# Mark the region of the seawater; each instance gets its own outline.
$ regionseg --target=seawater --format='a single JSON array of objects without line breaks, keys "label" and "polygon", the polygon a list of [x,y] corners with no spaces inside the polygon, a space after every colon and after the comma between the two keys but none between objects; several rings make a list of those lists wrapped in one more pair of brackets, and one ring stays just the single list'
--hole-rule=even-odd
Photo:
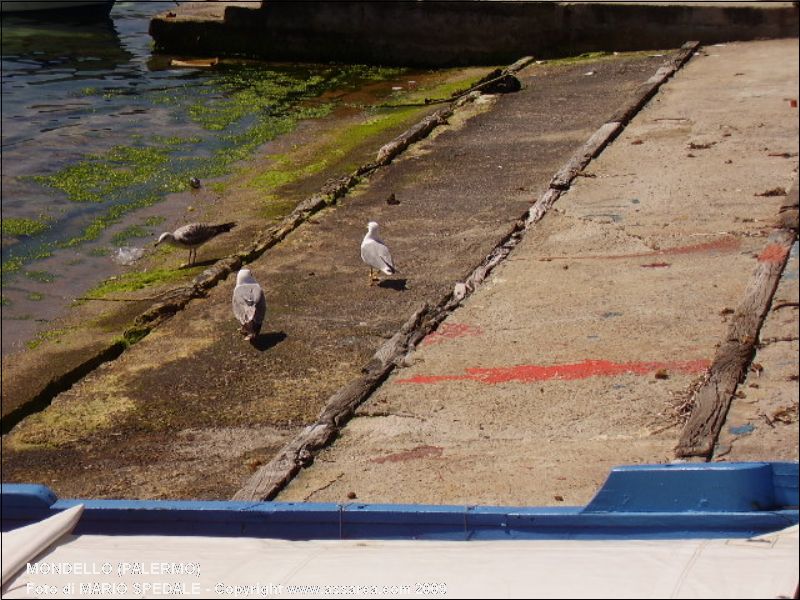
[{"label": "seawater", "polygon": [[222,62],[212,68],[172,68],[168,57],[154,55],[147,30],[153,14],[175,7],[175,2],[117,2],[107,20],[2,16],[2,264],[3,354],[21,348],[74,298],[106,276],[119,271],[112,259],[118,246],[144,245],[163,228],[158,206],[169,194],[186,190],[192,177],[203,179],[227,174],[237,161],[248,158],[262,144],[293,128],[299,119],[322,117],[333,108],[331,102],[313,102],[330,90],[356,86],[398,73],[360,66],[314,65],[272,65],[251,61]]}]

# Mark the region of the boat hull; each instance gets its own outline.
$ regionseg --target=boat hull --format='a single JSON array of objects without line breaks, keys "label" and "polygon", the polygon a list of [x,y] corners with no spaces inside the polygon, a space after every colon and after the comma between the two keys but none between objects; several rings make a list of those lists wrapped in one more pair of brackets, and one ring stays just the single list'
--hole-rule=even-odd
[{"label": "boat hull", "polygon": [[64,12],[89,12],[103,14],[108,14],[114,4],[114,0],[54,0],[34,1],[12,0],[9,1],[3,0],[0,5],[3,14],[10,13],[18,14]]}]

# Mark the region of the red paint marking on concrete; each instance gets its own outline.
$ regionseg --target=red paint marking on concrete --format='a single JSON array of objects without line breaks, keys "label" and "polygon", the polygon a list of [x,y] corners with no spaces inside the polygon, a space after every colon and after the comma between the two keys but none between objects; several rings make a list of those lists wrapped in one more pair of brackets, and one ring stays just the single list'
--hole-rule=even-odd
[{"label": "red paint marking on concrete", "polygon": [[676,255],[716,251],[724,251],[735,250],[740,247],[741,241],[737,238],[730,236],[726,236],[719,239],[704,243],[695,245],[683,246],[662,250],[656,251],[655,254],[662,255]]},{"label": "red paint marking on concrete", "polygon": [[371,462],[382,464],[388,462],[403,462],[409,460],[424,458],[437,458],[441,456],[444,450],[441,447],[426,445],[422,445],[407,451],[392,454],[371,459]]},{"label": "red paint marking on concrete", "polygon": [[430,334],[423,340],[422,345],[436,344],[448,340],[463,337],[481,335],[483,332],[481,328],[464,324],[452,324],[444,323],[436,331]]},{"label": "red paint marking on concrete", "polygon": [[725,236],[715,240],[704,243],[658,250],[650,252],[615,255],[583,256],[556,256],[548,257],[542,260],[566,259],[577,260],[602,259],[618,259],[641,258],[661,256],[678,255],[709,252],[720,252],[731,251],[739,249],[741,242],[738,238],[731,236]]},{"label": "red paint marking on concrete", "polygon": [[656,263],[644,264],[640,266],[642,267],[647,268],[666,268],[671,266],[670,263],[662,262],[658,262]]},{"label": "red paint marking on concrete", "polygon": [[703,359],[690,361],[658,361],[619,363],[603,360],[585,360],[579,363],[544,366],[536,365],[520,365],[512,367],[484,368],[469,368],[464,375],[446,375],[420,376],[398,380],[397,383],[416,383],[427,384],[451,381],[475,381],[481,383],[492,384],[513,382],[530,383],[552,380],[575,380],[593,377],[612,376],[630,374],[643,375],[660,370],[675,371],[688,374],[701,372],[709,367],[711,361]]},{"label": "red paint marking on concrete", "polygon": [[778,263],[783,261],[786,257],[789,251],[789,248],[783,245],[777,244],[769,244],[758,257],[758,262]]}]

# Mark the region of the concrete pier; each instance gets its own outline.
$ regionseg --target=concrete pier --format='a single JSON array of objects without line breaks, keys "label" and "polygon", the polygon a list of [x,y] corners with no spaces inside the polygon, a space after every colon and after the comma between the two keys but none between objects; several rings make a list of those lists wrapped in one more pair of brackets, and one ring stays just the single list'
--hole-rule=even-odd
[{"label": "concrete pier", "polygon": [[347,0],[284,1],[270,0],[262,2],[187,2],[154,18],[149,29],[160,51],[173,54],[214,56],[243,55],[278,61],[374,63],[387,65],[428,66],[495,64],[509,63],[526,54],[543,58],[597,51],[625,51],[677,47],[690,38],[705,44],[798,36],[798,9],[794,2],[757,2],[699,3],[681,2],[631,3],[599,2],[541,2],[498,0],[455,2],[435,0],[388,2],[366,2]]}]

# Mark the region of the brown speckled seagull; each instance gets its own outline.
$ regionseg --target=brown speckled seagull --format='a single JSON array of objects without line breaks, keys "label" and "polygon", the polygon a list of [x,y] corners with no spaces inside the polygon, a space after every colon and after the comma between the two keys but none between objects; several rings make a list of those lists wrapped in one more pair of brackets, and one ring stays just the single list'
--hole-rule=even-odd
[{"label": "brown speckled seagull", "polygon": [[235,221],[222,224],[212,225],[200,223],[194,223],[188,224],[177,229],[173,232],[166,232],[162,233],[155,245],[165,242],[171,245],[187,249],[189,250],[189,260],[186,266],[191,266],[196,261],[196,251],[198,247],[212,239],[218,235],[229,231],[236,225]]}]

